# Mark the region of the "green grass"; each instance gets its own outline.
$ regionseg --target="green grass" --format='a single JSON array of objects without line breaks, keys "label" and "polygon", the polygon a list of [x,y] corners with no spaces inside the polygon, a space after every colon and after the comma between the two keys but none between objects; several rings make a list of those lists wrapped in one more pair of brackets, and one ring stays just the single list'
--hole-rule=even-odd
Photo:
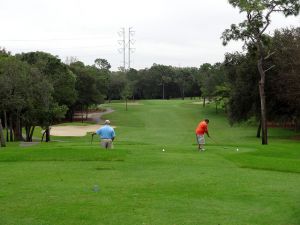
[{"label": "green grass", "polygon": [[[201,105],[191,104],[191,100],[169,100],[165,101],[151,100],[142,101],[140,105],[129,106],[125,112],[125,105],[118,103],[105,105],[115,109],[114,113],[105,115],[116,127],[117,136],[114,149],[110,151],[101,150],[96,140],[91,144],[90,134],[84,137],[52,137],[53,143],[42,143],[28,147],[20,147],[18,143],[8,143],[8,148],[0,148],[0,224],[7,225],[121,225],[196,225],[200,224],[241,225],[300,225],[300,143],[290,138],[296,133],[281,129],[270,129],[269,145],[263,147],[255,136],[256,127],[236,126],[230,127],[222,113],[216,114],[213,106],[203,109]],[[206,152],[201,153],[197,152],[194,130],[199,121],[206,117],[210,119],[209,127],[211,136],[217,140],[218,144],[207,138]],[[95,185],[100,189],[95,192]]]}]

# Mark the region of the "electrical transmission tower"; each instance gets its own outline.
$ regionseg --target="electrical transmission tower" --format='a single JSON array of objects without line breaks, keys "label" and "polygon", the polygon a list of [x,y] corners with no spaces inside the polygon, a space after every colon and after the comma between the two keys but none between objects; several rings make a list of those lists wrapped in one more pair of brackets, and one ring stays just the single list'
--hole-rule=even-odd
[{"label": "electrical transmission tower", "polygon": [[126,56],[126,49],[125,34],[125,28],[121,28],[121,29],[118,33],[119,35],[122,39],[118,41],[119,45],[123,46],[120,49],[119,47],[119,52],[122,53],[123,53],[123,59],[122,64],[123,62],[122,70],[126,71],[125,70],[126,66],[125,54]]},{"label": "electrical transmission tower", "polygon": [[[120,53],[123,53],[123,59],[122,64],[123,62],[122,70],[125,71],[126,69],[126,64],[128,65],[127,69],[130,70],[131,66],[131,53],[133,53],[135,49],[133,48],[132,47],[132,46],[135,42],[136,41],[131,38],[134,36],[135,31],[132,30],[132,27],[129,27],[128,30],[128,41],[126,45],[126,41],[125,28],[120,28],[122,29],[118,32],[119,36],[123,39],[118,41],[121,46],[122,46],[119,50]],[[127,51],[128,55],[127,64],[126,62],[126,49]],[[127,50],[126,48],[127,46]]]},{"label": "electrical transmission tower", "polygon": [[131,38],[134,34],[136,32],[132,30],[132,28],[131,26],[128,30],[128,70],[130,70],[131,66],[130,68],[131,64],[131,53],[133,53],[135,49],[130,47],[132,46],[130,45],[133,45],[135,41]]}]

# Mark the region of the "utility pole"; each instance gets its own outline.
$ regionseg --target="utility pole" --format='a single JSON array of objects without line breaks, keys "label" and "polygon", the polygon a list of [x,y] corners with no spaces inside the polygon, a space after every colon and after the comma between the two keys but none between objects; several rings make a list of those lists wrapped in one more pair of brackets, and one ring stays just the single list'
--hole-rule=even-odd
[{"label": "utility pole", "polygon": [[122,46],[119,50],[120,53],[123,53],[123,69],[125,72],[126,66],[126,58],[125,60],[126,51],[125,46],[126,48],[125,35],[125,29],[124,27],[120,29],[122,30],[118,32],[119,35],[122,39],[117,42]]}]

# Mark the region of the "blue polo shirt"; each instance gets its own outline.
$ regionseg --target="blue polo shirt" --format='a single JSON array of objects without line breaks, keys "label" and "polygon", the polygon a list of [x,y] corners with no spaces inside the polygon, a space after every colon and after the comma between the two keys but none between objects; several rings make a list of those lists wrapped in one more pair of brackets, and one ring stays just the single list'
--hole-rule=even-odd
[{"label": "blue polo shirt", "polygon": [[110,126],[108,125],[104,125],[104,126],[97,130],[96,133],[97,134],[102,138],[100,139],[113,139],[111,138],[115,137],[115,133],[114,129]]}]

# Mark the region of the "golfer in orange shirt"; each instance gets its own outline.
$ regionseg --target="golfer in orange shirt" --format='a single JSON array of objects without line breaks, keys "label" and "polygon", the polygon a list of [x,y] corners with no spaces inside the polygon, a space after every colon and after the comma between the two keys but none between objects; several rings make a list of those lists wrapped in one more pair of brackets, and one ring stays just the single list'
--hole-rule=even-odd
[{"label": "golfer in orange shirt", "polygon": [[206,133],[208,137],[210,137],[208,131],[208,125],[209,121],[210,120],[206,119],[202,121],[201,121],[198,125],[196,129],[196,137],[198,145],[199,152],[200,151],[204,151],[205,149],[204,150],[205,141],[204,134]]}]

